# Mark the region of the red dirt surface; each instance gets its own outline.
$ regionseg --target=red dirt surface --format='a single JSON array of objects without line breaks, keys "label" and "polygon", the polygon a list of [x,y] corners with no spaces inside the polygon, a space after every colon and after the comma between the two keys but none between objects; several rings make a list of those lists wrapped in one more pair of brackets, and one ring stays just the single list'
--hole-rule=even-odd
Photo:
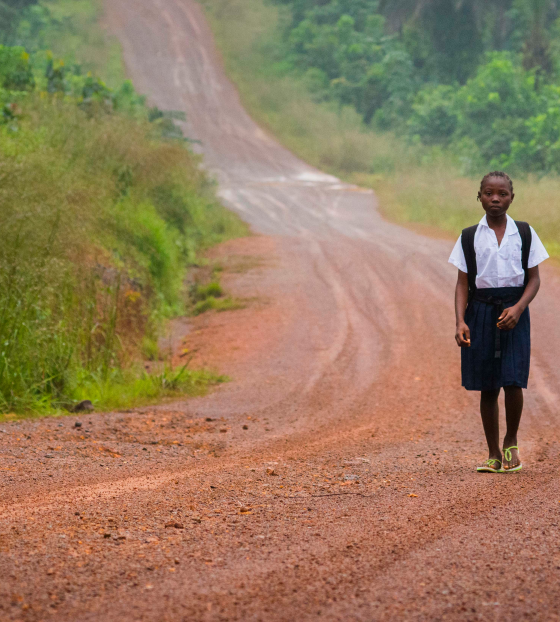
[{"label": "red dirt surface", "polygon": [[179,365],[188,357],[192,357],[190,366],[214,369],[225,374],[235,373],[236,380],[240,379],[240,365],[245,366],[250,374],[254,366],[253,359],[274,345],[283,326],[291,321],[295,310],[288,299],[279,296],[273,300],[277,270],[276,240],[266,236],[254,236],[229,241],[212,249],[207,255],[210,265],[224,268],[219,281],[227,293],[235,291],[240,304],[244,307],[233,312],[205,313],[190,320],[190,330],[188,336],[178,349],[174,364]]},{"label": "red dirt surface", "polygon": [[520,475],[479,476],[473,470],[486,453],[475,396],[460,389],[459,354],[453,340],[453,269],[446,264],[450,243],[423,237],[382,221],[375,210],[375,197],[312,169],[278,145],[250,120],[222,71],[203,15],[192,0],[111,0],[108,19],[122,42],[130,74],[139,88],[160,108],[187,110],[189,135],[201,139],[207,164],[217,175],[223,199],[263,235],[230,243],[215,251],[228,270],[223,282],[234,296],[250,300],[246,309],[197,318],[183,348],[197,351],[196,358],[233,378],[207,397],[126,412],[0,424],[0,620],[171,620],[557,620],[560,597],[558,397],[560,332],[556,308],[560,293],[560,279],[553,269],[543,269],[543,290],[533,307],[534,362],[520,439],[525,469]]}]

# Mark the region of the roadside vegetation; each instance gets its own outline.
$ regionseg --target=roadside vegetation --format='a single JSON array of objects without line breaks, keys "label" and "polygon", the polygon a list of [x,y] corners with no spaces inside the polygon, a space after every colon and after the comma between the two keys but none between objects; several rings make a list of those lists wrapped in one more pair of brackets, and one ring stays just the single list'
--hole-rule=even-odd
[{"label": "roadside vegetation", "polygon": [[192,304],[192,311],[195,316],[210,310],[215,310],[219,312],[244,308],[245,303],[242,301],[225,294],[223,289],[215,274],[212,280],[206,284],[196,284],[191,287],[190,293]]},{"label": "roadside vegetation", "polygon": [[[92,400],[97,408],[121,408],[185,392],[197,395],[222,378],[205,371],[173,370],[162,360],[147,374],[141,361],[145,355],[153,358],[158,335],[166,320],[185,311],[190,302],[184,275],[201,250],[226,239],[247,233],[245,226],[216,200],[213,184],[200,169],[200,158],[193,154],[172,118],[179,116],[148,108],[129,82],[121,80],[116,46],[99,51],[105,35],[98,26],[99,8],[92,0],[54,0],[25,7],[13,3],[10,19],[2,22],[5,45],[0,47],[0,238],[0,413],[39,413],[71,409],[79,400]],[[112,65],[113,89],[81,65],[85,58],[91,69]],[[82,28],[89,28],[90,46],[85,49],[80,45]],[[57,42],[59,54],[68,53],[69,63],[46,48],[47,44]],[[10,2],[0,5],[7,12]]]},{"label": "roadside vegetation", "polygon": [[252,115],[302,158],[349,181],[375,188],[383,214],[400,222],[428,225],[453,234],[480,218],[475,196],[480,177],[493,168],[507,169],[516,183],[515,217],[529,220],[540,232],[552,254],[560,257],[560,202],[558,195],[560,164],[560,30],[560,3],[523,0],[453,2],[449,0],[393,2],[329,0],[203,0],[228,70]]}]

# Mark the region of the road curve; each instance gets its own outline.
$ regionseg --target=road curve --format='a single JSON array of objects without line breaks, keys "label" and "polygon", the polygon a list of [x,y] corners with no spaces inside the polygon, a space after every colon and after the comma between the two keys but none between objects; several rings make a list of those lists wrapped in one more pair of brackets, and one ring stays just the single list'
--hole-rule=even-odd
[{"label": "road curve", "polygon": [[421,236],[381,219],[373,193],[340,182],[300,161],[252,121],[224,72],[201,8],[192,0],[112,0],[107,3],[107,20],[122,43],[127,69],[138,90],[162,109],[187,111],[187,135],[199,140],[206,167],[218,178],[221,199],[264,237],[231,244],[228,255],[263,254],[264,267],[233,278],[231,285],[270,301],[262,310],[235,315],[240,334],[258,334],[264,345],[245,359],[223,365],[234,381],[207,397],[157,408],[87,417],[83,434],[71,418],[0,425],[2,468],[0,558],[0,619],[13,620],[90,620],[462,620],[557,619],[560,590],[558,427],[560,328],[554,305],[560,294],[560,279],[552,267],[544,270],[543,290],[534,306],[534,360],[521,436],[526,471],[517,476],[479,477],[472,470],[485,453],[475,396],[460,389],[459,358],[453,338],[453,269],[447,263],[450,243]]}]

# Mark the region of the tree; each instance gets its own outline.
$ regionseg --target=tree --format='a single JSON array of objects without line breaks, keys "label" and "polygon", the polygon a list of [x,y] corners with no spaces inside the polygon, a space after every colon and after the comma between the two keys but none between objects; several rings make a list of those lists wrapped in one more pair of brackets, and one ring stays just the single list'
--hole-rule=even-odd
[{"label": "tree", "polygon": [[37,2],[37,0],[0,0],[0,44],[13,44],[18,24],[21,17],[25,9]]},{"label": "tree", "polygon": [[536,69],[539,75],[552,73],[553,64],[550,46],[550,35],[546,26],[558,17],[559,3],[555,0],[515,0],[514,7],[520,26],[524,30],[523,59],[524,67],[529,70]]}]

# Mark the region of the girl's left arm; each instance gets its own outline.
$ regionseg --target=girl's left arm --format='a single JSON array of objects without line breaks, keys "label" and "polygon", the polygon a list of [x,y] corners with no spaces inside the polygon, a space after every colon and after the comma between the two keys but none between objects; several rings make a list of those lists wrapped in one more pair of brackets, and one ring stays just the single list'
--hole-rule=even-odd
[{"label": "girl's left arm", "polygon": [[518,303],[512,307],[505,309],[500,317],[497,325],[500,330],[511,330],[516,326],[522,314],[536,296],[539,290],[541,282],[540,280],[539,267],[535,267],[528,269],[528,282],[523,295]]}]

